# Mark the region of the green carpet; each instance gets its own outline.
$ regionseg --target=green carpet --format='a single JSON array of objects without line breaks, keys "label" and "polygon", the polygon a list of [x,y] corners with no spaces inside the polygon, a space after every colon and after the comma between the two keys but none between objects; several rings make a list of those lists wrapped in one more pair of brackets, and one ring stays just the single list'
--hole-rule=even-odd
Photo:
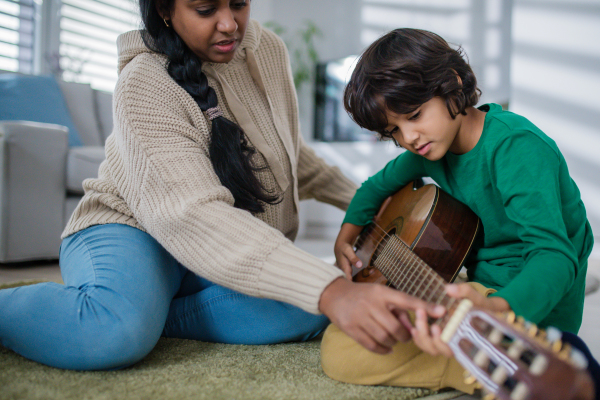
[{"label": "green carpet", "polygon": [[[319,341],[261,346],[225,345],[178,339],[161,338],[156,347],[143,361],[129,368],[117,371],[97,372],[83,372],[55,369],[28,360],[5,348],[0,345],[0,399],[88,399],[92,400],[109,399],[209,399],[213,400],[254,399],[348,399],[407,400],[419,398],[448,399],[458,396],[458,391],[436,394],[424,389],[362,386],[346,384],[331,380],[321,371],[319,356]],[[9,285],[0,285],[3,289]]]}]

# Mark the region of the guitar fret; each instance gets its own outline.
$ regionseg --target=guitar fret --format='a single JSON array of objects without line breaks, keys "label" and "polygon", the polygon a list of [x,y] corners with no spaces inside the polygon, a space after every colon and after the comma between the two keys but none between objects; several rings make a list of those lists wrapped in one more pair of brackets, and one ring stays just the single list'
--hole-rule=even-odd
[{"label": "guitar fret", "polygon": [[[415,297],[421,298],[427,302],[445,306],[449,311],[453,308],[456,301],[445,293],[445,281],[417,255],[396,235],[391,235],[374,223],[373,229],[367,234],[381,244],[374,252],[375,260],[374,265],[388,280],[397,289]],[[434,321],[438,324],[445,325],[449,312],[443,317]]]}]

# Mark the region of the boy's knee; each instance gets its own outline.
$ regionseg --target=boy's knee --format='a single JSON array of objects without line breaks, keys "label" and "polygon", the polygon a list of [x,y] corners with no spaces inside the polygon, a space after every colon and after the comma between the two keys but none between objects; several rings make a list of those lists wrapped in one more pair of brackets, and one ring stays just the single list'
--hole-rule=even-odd
[{"label": "boy's knee", "polygon": [[361,384],[367,371],[363,371],[360,364],[355,361],[356,350],[361,351],[362,347],[356,342],[340,330],[337,326],[330,324],[324,333],[321,345],[321,362],[322,368],[326,375],[335,380],[348,383]]}]

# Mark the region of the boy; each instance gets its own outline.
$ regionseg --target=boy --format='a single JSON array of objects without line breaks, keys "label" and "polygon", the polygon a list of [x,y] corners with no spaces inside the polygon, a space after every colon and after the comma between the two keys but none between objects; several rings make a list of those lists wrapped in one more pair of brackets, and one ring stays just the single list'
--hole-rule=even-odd
[{"label": "boy", "polygon": [[[353,243],[363,227],[370,222],[384,200],[414,179],[429,176],[445,191],[471,208],[481,219],[483,231],[466,264],[470,285],[448,285],[447,292],[454,297],[467,297],[479,306],[494,311],[512,311],[541,327],[553,326],[576,335],[581,324],[587,263],[593,244],[593,236],[577,186],[569,175],[565,160],[554,142],[527,119],[506,111],[496,104],[488,104],[475,108],[479,95],[475,76],[459,50],[453,50],[440,36],[422,30],[398,29],[380,38],[367,49],[359,61],[346,88],[344,102],[347,111],[360,126],[376,132],[407,150],[362,185],[351,202],[335,245],[337,264],[349,277],[351,264],[361,267],[353,250]],[[437,389],[449,386],[472,394],[474,386],[463,382],[463,369],[451,356],[451,351],[439,338],[439,326],[429,328],[425,314],[417,310],[414,327],[405,312],[398,317],[412,335],[412,343],[397,343],[389,355],[377,355],[362,349],[332,324],[326,331],[322,346],[322,364],[325,372],[334,379],[352,383],[423,387]]]}]

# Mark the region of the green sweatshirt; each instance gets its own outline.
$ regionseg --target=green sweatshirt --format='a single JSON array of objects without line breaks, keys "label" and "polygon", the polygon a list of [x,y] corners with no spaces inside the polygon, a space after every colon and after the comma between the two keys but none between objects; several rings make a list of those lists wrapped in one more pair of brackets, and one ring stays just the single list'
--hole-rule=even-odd
[{"label": "green sweatshirt", "polygon": [[407,151],[388,163],[386,167],[363,183],[350,204],[344,222],[364,227],[370,222],[384,200],[414,179],[430,176],[444,191],[471,208],[481,218],[483,229],[466,264],[469,279],[499,291],[493,295],[503,297],[518,315],[543,327],[554,326],[562,330],[578,333],[582,318],[587,260],[593,245],[593,236],[577,186],[569,174],[566,163],[555,142],[524,117],[505,111],[498,104],[485,104],[479,109],[487,112],[482,134],[476,146],[466,154],[456,155],[449,152],[439,161],[431,161]]}]

